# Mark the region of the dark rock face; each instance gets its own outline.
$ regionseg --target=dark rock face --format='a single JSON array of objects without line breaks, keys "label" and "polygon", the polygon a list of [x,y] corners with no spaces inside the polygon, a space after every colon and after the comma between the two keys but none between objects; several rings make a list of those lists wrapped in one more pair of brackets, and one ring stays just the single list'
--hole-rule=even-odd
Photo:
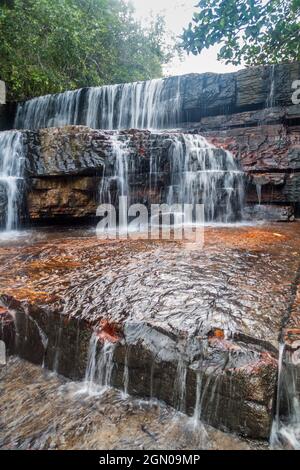
[{"label": "dark rock face", "polygon": [[293,212],[299,206],[300,200],[299,188],[300,168],[300,151],[299,126],[289,126],[288,122],[279,124],[278,122],[273,124],[247,127],[230,127],[225,130],[221,122],[219,130],[206,130],[202,133],[213,143],[231,151],[240,162],[248,177],[246,190],[248,203],[255,204],[278,204],[284,207],[289,206]]},{"label": "dark rock face", "polygon": [[14,124],[14,120],[16,111],[16,104],[14,103],[9,103],[5,104],[0,104],[0,131],[8,130],[13,128]]},{"label": "dark rock face", "polygon": [[[184,134],[172,132],[159,133],[137,130],[123,131],[116,134],[109,131],[98,131],[83,127],[71,126],[64,128],[52,128],[36,131],[25,131],[27,150],[27,179],[28,183],[27,204],[30,220],[55,219],[64,215],[72,218],[95,217],[98,201],[118,204],[118,187],[115,172],[119,146],[126,146],[126,178],[130,193],[130,204],[141,203],[148,205],[152,203],[162,203],[166,202],[170,184],[176,186],[172,180],[173,151],[176,145],[185,146]],[[223,149],[213,148],[207,154],[208,160],[213,152],[213,158],[219,160],[218,168],[227,169],[228,156]],[[221,195],[223,188],[220,181],[218,189]],[[193,165],[199,165],[203,164],[195,159]],[[104,189],[101,198],[100,193],[102,185]]]},{"label": "dark rock face", "polygon": [[[52,128],[36,131],[24,131],[27,149],[26,173],[28,186],[27,197],[27,204],[30,220],[47,219],[57,219],[64,216],[78,218],[94,217],[99,199],[99,190],[105,167],[105,174],[112,176],[116,157],[113,148],[112,133],[108,131],[100,131],[78,126],[71,126],[63,128]],[[120,139],[129,140],[128,149],[129,153],[128,158],[133,162],[134,168],[128,168],[128,181],[131,187],[136,202],[146,202],[151,197],[151,201],[160,201],[160,190],[165,191],[170,179],[170,172],[168,154],[172,141],[167,135],[152,134],[147,131],[122,132]],[[157,178],[157,195],[148,193],[145,189],[149,183],[151,158],[159,163]],[[111,188],[113,198],[113,188]]]},{"label": "dark rock face", "polygon": [[27,210],[32,221],[42,219],[63,220],[64,217],[73,218],[92,218],[95,216],[97,207],[97,189],[100,184],[101,178],[96,176],[92,177],[84,176],[77,176],[73,177],[32,178],[30,181],[30,189],[27,195]]},{"label": "dark rock face", "polygon": [[28,188],[27,193],[27,207],[30,220],[47,219],[55,219],[59,220],[65,217],[78,218],[95,217],[97,205],[97,196],[104,164],[110,150],[110,143],[109,136],[99,131],[94,131],[81,127],[67,127],[62,129],[52,128],[36,131],[24,131],[27,155],[26,164],[26,172]]}]

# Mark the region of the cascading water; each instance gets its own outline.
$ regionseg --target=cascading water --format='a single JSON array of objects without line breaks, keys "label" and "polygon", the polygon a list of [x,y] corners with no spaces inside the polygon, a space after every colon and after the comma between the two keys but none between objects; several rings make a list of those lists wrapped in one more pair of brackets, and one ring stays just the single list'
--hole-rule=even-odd
[{"label": "cascading water", "polygon": [[266,106],[267,108],[274,107],[275,105],[275,66],[273,63],[271,66],[270,72],[271,70],[270,77],[270,91],[266,102]]},{"label": "cascading water", "polygon": [[175,378],[173,397],[175,408],[184,414],[186,411],[186,383],[187,369],[187,365],[184,361],[180,355],[177,366],[176,379]]},{"label": "cascading water", "polygon": [[[172,141],[167,153],[167,164],[160,161],[160,157],[151,155],[146,168],[144,158],[137,157],[132,147],[132,139],[116,132],[112,137],[112,161],[107,165],[100,189],[100,202],[118,205],[118,197],[127,196],[128,204],[141,203],[143,198],[148,198],[148,205],[155,203],[174,205],[189,204],[193,206],[202,203],[204,206],[205,222],[215,221],[225,223],[241,220],[242,216],[244,196],[244,174],[239,168],[237,163],[230,152],[219,149],[210,144],[205,138],[199,135],[178,133],[165,134],[166,140]],[[169,174],[167,176],[168,181],[157,197],[158,176],[162,171],[163,164],[167,166]],[[144,179],[143,187],[137,192],[136,183],[143,172],[148,172]],[[126,223],[127,219],[126,207],[123,207],[119,217],[120,225]],[[155,134],[159,137],[163,134]]]},{"label": "cascading water", "polygon": [[194,205],[200,203],[204,204],[205,221],[230,222],[241,219],[244,195],[243,186],[243,172],[239,170],[238,166],[231,153],[214,147],[204,137],[197,135],[180,134],[175,137],[170,153],[171,179],[171,184],[169,189],[168,200],[168,204],[183,203]]},{"label": "cascading water", "polygon": [[91,337],[88,355],[88,358],[83,391],[89,394],[96,394],[105,392],[111,384],[111,376],[113,369],[113,359],[115,344],[105,341],[99,348],[99,338],[94,332]]},{"label": "cascading water", "polygon": [[292,351],[285,350],[285,346],[282,342],[279,349],[278,368],[278,378],[276,404],[275,417],[273,422],[270,441],[273,448],[278,449],[291,449],[300,450],[300,407],[299,382],[299,367],[300,349]]},{"label": "cascading water", "polygon": [[[164,129],[177,126],[180,122],[181,96],[181,80],[179,76],[177,79],[161,79],[125,84],[89,88],[36,98],[19,105],[15,121],[15,128],[36,128],[71,124],[83,124],[90,127],[113,130],[134,128],[139,129]],[[170,180],[167,191],[161,191],[159,203],[180,204],[204,204],[206,221],[230,222],[242,219],[243,191],[243,176],[231,154],[212,146],[201,136],[173,132],[171,149],[168,154],[170,173]],[[100,189],[100,202],[116,203],[118,196],[127,196],[129,204],[143,202],[133,197],[133,189],[128,174],[135,176],[140,172],[140,164],[133,159],[130,153],[130,138],[126,139],[123,134],[116,134],[112,136],[113,157],[114,161],[108,164]],[[157,175],[161,170],[159,161],[151,155],[149,172],[149,194],[155,193],[157,182]],[[126,214],[120,214],[124,223]],[[147,200],[149,204],[158,201]]]},{"label": "cascading water", "polygon": [[79,108],[82,90],[77,90],[75,91],[67,91],[63,93],[54,95],[48,95],[34,98],[22,104],[18,104],[14,127],[16,129],[34,129],[52,127],[59,127],[71,124],[79,124]]},{"label": "cascading water", "polygon": [[180,76],[175,82],[176,86],[167,87],[168,79],[160,79],[117,85],[111,85],[67,92],[55,95],[48,95],[32,99],[18,105],[14,128],[19,129],[33,129],[49,127],[57,127],[74,124],[86,125],[92,128],[111,129],[127,129],[131,128],[152,129],[160,129],[173,127],[178,125],[180,117]]},{"label": "cascading water", "polygon": [[[111,139],[112,149],[112,165],[113,169],[111,175],[104,174],[100,187],[100,203],[118,203],[119,197],[124,196],[129,197],[130,191],[128,180],[129,163],[133,163],[130,158],[129,141],[128,139],[123,140],[119,134],[114,134]],[[120,227],[121,226],[125,225],[127,221],[127,211],[125,205],[119,214]]]},{"label": "cascading water", "polygon": [[18,224],[18,204],[20,197],[20,186],[22,183],[23,166],[24,158],[23,154],[22,133],[15,131],[6,131],[4,132],[0,132],[0,210],[0,220],[6,231],[10,231],[16,228]]}]

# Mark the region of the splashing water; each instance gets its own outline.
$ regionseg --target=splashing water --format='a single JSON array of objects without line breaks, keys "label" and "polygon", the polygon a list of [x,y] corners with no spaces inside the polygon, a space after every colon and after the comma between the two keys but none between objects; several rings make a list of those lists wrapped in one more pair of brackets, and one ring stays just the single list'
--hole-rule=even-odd
[{"label": "splashing water", "polygon": [[0,132],[0,218],[7,232],[17,228],[18,224],[18,205],[20,198],[20,186],[22,182],[23,166],[24,161],[22,139],[22,133],[15,131],[6,131],[4,132]]}]

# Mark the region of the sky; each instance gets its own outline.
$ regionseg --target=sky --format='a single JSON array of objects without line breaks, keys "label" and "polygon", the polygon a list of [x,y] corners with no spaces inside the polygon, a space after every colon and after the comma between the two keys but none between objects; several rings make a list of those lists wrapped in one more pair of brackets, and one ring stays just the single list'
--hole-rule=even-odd
[{"label": "sky", "polygon": [[[147,24],[147,19],[152,13],[157,14],[161,14],[165,17],[167,29],[176,36],[180,35],[184,27],[188,25],[192,18],[194,12],[198,10],[195,7],[197,0],[130,0],[136,10],[135,14],[138,19]],[[184,54],[183,61],[175,60],[165,69],[165,74],[170,75],[180,75],[190,73],[195,73],[212,72],[219,73],[235,71],[243,67],[238,67],[231,65],[225,65],[224,63],[217,61],[218,46],[214,46],[196,56]]]}]

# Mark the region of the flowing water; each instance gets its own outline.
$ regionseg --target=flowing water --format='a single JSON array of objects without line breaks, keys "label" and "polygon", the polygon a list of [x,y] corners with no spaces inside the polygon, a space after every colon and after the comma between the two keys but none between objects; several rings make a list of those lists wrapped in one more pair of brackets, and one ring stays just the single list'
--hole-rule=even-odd
[{"label": "flowing water", "polygon": [[[42,347],[41,365],[47,348],[45,367],[50,367],[51,354],[60,349],[57,372],[63,373],[62,367],[67,363],[71,371],[81,355],[87,368],[84,377],[84,366],[78,383],[61,386],[65,379],[29,365],[9,365],[1,376],[1,386],[6,398],[1,401],[0,412],[5,425],[0,441],[3,448],[101,448],[107,445],[136,448],[140,445],[156,448],[160,446],[206,448],[212,445],[209,432],[203,428],[203,419],[217,426],[221,415],[232,418],[240,406],[237,393],[243,393],[244,387],[236,389],[237,382],[227,383],[225,396],[222,380],[238,371],[250,370],[243,376],[247,383],[255,383],[261,394],[261,376],[256,374],[260,348],[271,343],[278,333],[289,295],[290,280],[298,263],[290,254],[300,250],[292,224],[279,224],[271,227],[206,228],[207,247],[196,251],[179,244],[132,240],[100,242],[90,234],[82,237],[75,231],[68,235],[64,232],[42,236],[40,231],[30,236],[27,243],[19,244],[18,248],[5,246],[0,251],[1,258],[0,275],[3,292],[19,299],[26,299],[49,314],[49,322],[40,323],[40,316],[30,312],[25,313],[29,324],[19,333],[26,332],[25,344],[32,349],[34,323],[30,320],[29,314],[39,323],[45,334],[37,331],[35,337],[36,351],[40,342]],[[76,347],[78,336],[72,319],[83,320],[96,327],[101,319],[125,324],[118,350],[95,334],[80,332],[80,346]],[[164,394],[163,399],[174,396],[174,408],[194,416],[189,418],[162,404],[154,403],[161,390]],[[197,352],[194,369],[197,373],[196,385],[191,386],[190,352]],[[233,436],[216,433],[219,437],[213,446],[224,449]],[[214,326],[226,333],[224,338],[204,339]],[[234,343],[231,336],[235,332],[242,332],[241,344]],[[184,347],[188,338],[196,340],[187,352]],[[56,320],[49,313],[54,310],[65,315]],[[145,351],[153,351],[144,368],[139,361],[150,356]],[[193,347],[206,342],[208,348],[199,350]],[[160,362],[171,356],[170,367]],[[204,353],[205,361],[199,360],[198,352]],[[256,343],[254,350],[249,334]],[[111,389],[113,383],[121,392]],[[133,395],[145,398],[140,402]],[[233,446],[241,440],[234,438]],[[4,307],[1,316],[5,322]],[[142,343],[143,349],[134,348]]]},{"label": "flowing water", "polygon": [[[90,340],[85,377],[82,383],[67,383],[57,375],[45,375],[40,370],[12,359],[6,371],[0,370],[3,383],[19,393],[17,413],[14,408],[15,399],[5,407],[9,409],[8,428],[0,443],[3,448],[111,448],[138,448],[239,448],[241,441],[226,434],[229,444],[224,443],[224,435],[202,425],[204,406],[217,415],[214,398],[220,395],[218,370],[232,364],[235,369],[234,354],[229,353],[224,363],[222,353],[216,352],[215,369],[205,379],[201,359],[196,366],[196,386],[193,418],[184,417],[187,401],[187,359],[179,355],[172,392],[176,412],[160,402],[153,411],[157,375],[155,361],[151,363],[149,391],[150,400],[138,401],[129,396],[130,387],[136,385],[131,374],[127,345],[124,360],[121,395],[111,388],[116,348],[114,342],[100,340],[96,330]],[[98,320],[102,309],[103,316],[113,313],[119,321],[128,307],[129,314],[146,321],[160,315],[164,326],[182,326],[184,317],[188,328],[195,328],[194,334],[199,335],[203,324],[213,314],[213,325],[221,326],[221,331],[235,333],[245,320],[247,309],[253,308],[255,292],[265,298],[273,286],[273,280],[290,255],[290,251],[272,272],[272,283],[263,288],[257,282],[258,277],[265,283],[268,254],[252,251],[241,263],[241,254],[231,248],[225,253],[207,254],[198,253],[199,259],[177,252],[175,261],[173,247],[163,257],[146,254],[141,263],[119,261],[116,254],[115,266],[111,260],[107,277],[101,277],[92,263],[81,273],[80,296],[72,295],[77,289],[75,279],[65,301],[66,309],[79,317],[89,314]],[[128,204],[144,202],[134,184],[143,170],[147,172],[148,203],[189,204],[203,203],[205,221],[227,223],[241,220],[243,216],[244,176],[232,154],[210,144],[200,134],[168,133],[171,143],[164,162],[169,176],[168,184],[162,190],[159,180],[163,163],[151,154],[148,168],[141,170],[145,162],[132,153],[130,137],[121,132],[112,134],[112,157],[106,166],[99,191],[100,202],[114,203],[117,197],[128,197]],[[89,88],[36,98],[18,105],[14,128],[19,129],[32,129],[81,123],[92,128],[113,130],[130,129],[162,130],[176,127],[181,121],[180,77],[171,88],[167,79],[152,80],[145,82]],[[299,448],[300,410],[296,371],[284,363],[284,347],[280,348],[277,405],[271,440],[272,447]],[[22,136],[19,131],[0,132],[0,189],[5,199],[5,228],[9,231],[17,226],[18,216],[19,185],[22,181],[23,169]],[[61,359],[60,348],[64,331],[64,322],[61,316],[53,368],[57,372]],[[268,320],[265,335],[271,344],[275,335],[270,329],[270,313],[273,309],[268,305],[264,314]],[[274,68],[272,68],[270,93],[266,105],[274,106]],[[254,262],[256,272],[248,274],[237,293],[237,286],[247,268],[250,273]],[[262,326],[262,308],[257,300],[258,323],[256,334]],[[258,351],[245,352],[242,367],[248,365],[248,355],[258,357]],[[127,211],[124,207],[119,214],[120,226],[126,223]],[[168,334],[158,352],[167,354]],[[32,393],[30,400],[23,392],[23,380]],[[39,331],[46,352],[49,339]],[[212,261],[216,262],[216,267],[209,271],[204,264]],[[43,270],[44,289],[50,288]],[[249,322],[254,329],[255,317],[253,313]],[[152,200],[152,194],[159,193],[159,200]],[[225,298],[230,281],[232,292]],[[50,405],[48,395],[52,397],[54,413]],[[244,338],[250,333],[246,324]],[[257,187],[259,201],[261,197],[261,188]],[[244,305],[238,305],[245,293]],[[28,375],[19,374],[23,367]],[[101,270],[105,262],[101,254]],[[215,291],[221,299],[214,300]],[[199,327],[194,324],[197,314]],[[28,413],[28,407],[32,409],[32,417]],[[288,413],[281,413],[285,406]],[[277,304],[272,296],[271,304]]]},{"label": "flowing water", "polygon": [[275,106],[275,84],[276,86],[275,79],[275,66],[273,63],[271,66],[270,72],[271,70],[270,77],[270,89],[268,97],[266,102],[266,106],[267,108],[271,108]]},{"label": "flowing water", "polygon": [[[244,174],[230,152],[214,147],[203,136],[176,132],[165,136],[171,143],[166,157],[167,161],[162,162],[156,157],[150,156],[150,163],[143,187],[143,195],[151,195],[147,205],[155,203],[166,203],[170,206],[179,204],[182,212],[182,204],[190,204],[194,209],[197,204],[204,204],[204,214],[206,223],[212,221],[226,223],[241,220],[243,216],[244,190]],[[145,172],[143,159],[138,157],[131,149],[131,139],[121,134],[117,133],[112,136],[112,161],[106,167],[100,188],[100,203],[116,203],[121,196],[126,196],[128,204],[143,203],[143,197],[136,189],[136,184],[141,174]],[[158,180],[165,166],[169,170],[168,181],[163,189],[159,188]],[[119,225],[123,226],[127,219],[126,207],[122,206],[119,216]],[[159,200],[156,198],[159,191]]]},{"label": "flowing water", "polygon": [[115,344],[107,341],[100,345],[97,334],[93,333],[91,337],[89,350],[83,391],[91,394],[104,393],[111,385],[111,376],[113,368],[113,359]]},{"label": "flowing water", "polygon": [[14,128],[19,129],[34,129],[49,127],[59,127],[70,124],[78,124],[80,119],[79,114],[79,107],[81,94],[81,90],[74,91],[67,91],[63,93],[55,95],[48,95],[31,99],[23,104],[18,104]]},{"label": "flowing water", "polygon": [[7,131],[3,132],[0,132],[0,222],[4,225],[5,231],[10,231],[17,228],[18,222],[18,218],[19,204],[21,193],[20,189],[22,184],[23,166],[24,161],[22,139],[22,133],[15,131]]},{"label": "flowing water", "polygon": [[242,219],[242,210],[244,199],[244,174],[239,168],[231,153],[220,149],[216,149],[213,145],[209,144],[204,137],[197,135],[182,134],[175,138],[170,155],[171,179],[171,184],[169,189],[168,200],[169,204],[179,203],[182,204],[190,204],[193,206],[198,203],[204,204],[205,222],[211,221],[230,222]]},{"label": "flowing water", "polygon": [[[300,407],[299,384],[299,349],[293,353],[285,349],[285,345],[282,343],[279,350],[278,373],[278,380],[275,415],[272,427],[271,436],[271,446],[276,449],[291,449],[300,450]],[[297,362],[295,364],[295,358]]]},{"label": "flowing water", "polygon": [[138,400],[120,395],[116,390],[109,389],[104,393],[97,395],[79,393],[81,385],[64,379],[17,358],[10,358],[7,366],[0,368],[0,414],[1,418],[0,445],[2,449],[115,449],[174,449],[178,450],[193,449],[247,449],[264,447],[260,442],[248,441],[214,429],[209,426],[194,428],[192,420],[161,403]]},{"label": "flowing water", "polygon": [[131,128],[152,129],[160,129],[173,127],[178,124],[180,117],[180,77],[177,78],[175,87],[168,87],[168,79],[158,79],[140,82],[104,86],[65,92],[60,94],[38,97],[18,105],[14,128],[19,129],[34,129],[48,127],[58,127],[70,124],[83,124],[92,128],[109,129],[127,129]]},{"label": "flowing water", "polygon": [[[130,187],[128,181],[129,166],[134,168],[135,159],[130,158],[129,140],[118,134],[115,134],[111,136],[112,142],[112,170],[109,175],[105,170],[100,186],[99,203],[118,203],[118,199],[123,196],[128,198],[128,202],[130,205]],[[126,205],[119,207],[119,226],[124,227],[127,222],[127,210]]]}]

